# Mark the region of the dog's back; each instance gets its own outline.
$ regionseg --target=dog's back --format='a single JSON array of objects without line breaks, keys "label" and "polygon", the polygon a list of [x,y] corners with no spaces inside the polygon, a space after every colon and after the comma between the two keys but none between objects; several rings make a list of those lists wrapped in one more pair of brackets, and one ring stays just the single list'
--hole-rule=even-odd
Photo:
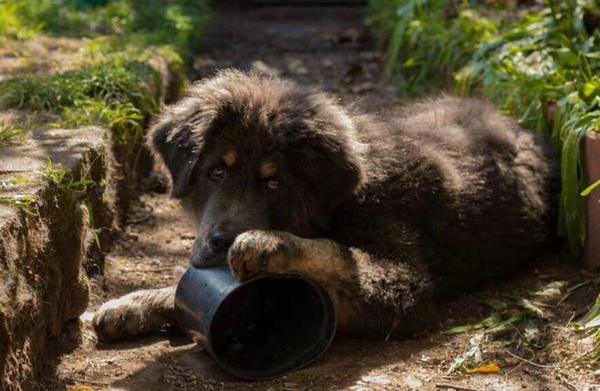
[{"label": "dog's back", "polygon": [[367,181],[363,187],[362,200],[341,210],[338,228],[342,236],[351,235],[353,241],[358,239],[374,251],[412,263],[428,263],[439,293],[445,295],[473,287],[482,282],[511,273],[528,261],[553,237],[557,211],[559,171],[550,148],[537,136],[521,129],[515,121],[498,113],[489,105],[479,100],[442,97],[403,108],[398,116],[385,124],[366,117],[358,118],[358,136],[369,147],[365,160]]}]

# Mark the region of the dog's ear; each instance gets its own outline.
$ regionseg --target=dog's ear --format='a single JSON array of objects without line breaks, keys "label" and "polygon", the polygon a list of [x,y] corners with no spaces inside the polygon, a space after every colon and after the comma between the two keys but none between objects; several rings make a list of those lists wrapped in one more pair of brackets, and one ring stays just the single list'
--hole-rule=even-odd
[{"label": "dog's ear", "polygon": [[166,110],[151,128],[148,137],[148,144],[151,150],[160,157],[171,174],[172,184],[171,196],[175,198],[182,198],[187,195],[193,180],[193,174],[197,165],[206,131],[208,126],[207,122],[198,111],[192,111],[187,113],[178,111],[176,107]]},{"label": "dog's ear", "polygon": [[341,144],[336,141],[314,139],[311,147],[300,151],[298,158],[302,168],[304,198],[307,204],[308,216],[312,226],[320,230],[328,230],[332,213],[342,202],[356,193],[362,181],[362,172],[358,157],[349,144]]}]

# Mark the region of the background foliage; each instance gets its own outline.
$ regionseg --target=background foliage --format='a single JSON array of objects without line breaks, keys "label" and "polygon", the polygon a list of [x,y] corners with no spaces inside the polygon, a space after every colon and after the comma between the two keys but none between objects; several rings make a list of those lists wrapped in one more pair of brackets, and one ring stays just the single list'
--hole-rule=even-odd
[{"label": "background foliage", "polygon": [[582,193],[586,194],[582,167],[581,142],[587,132],[600,130],[600,10],[597,2],[590,0],[544,0],[542,6],[523,1],[383,0],[372,0],[369,5],[371,17],[376,28],[380,44],[387,49],[387,71],[399,84],[407,96],[418,96],[442,87],[460,94],[480,94],[495,102],[508,114],[517,116],[523,125],[549,137],[561,155],[562,189],[560,204],[560,232],[567,236],[572,253],[579,255],[585,236],[585,220]]},{"label": "background foliage", "polygon": [[[209,13],[207,2],[203,0],[127,0],[91,1],[57,0],[0,0],[0,43],[24,42],[42,37],[68,37],[82,40],[80,50],[69,60],[77,64],[76,69],[53,73],[21,73],[0,82],[0,108],[17,108],[59,116],[50,125],[71,128],[92,124],[108,126],[124,138],[143,136],[143,125],[158,108],[153,91],[159,90],[160,76],[149,63],[157,58],[168,59],[172,74],[179,74],[201,44]],[[7,126],[0,138],[5,143],[23,136]]]},{"label": "background foliage", "polygon": [[180,55],[189,56],[201,44],[205,26],[209,17],[209,8],[205,0],[109,0],[102,5],[90,6],[81,1],[67,0],[0,0],[0,37],[22,39],[30,38],[40,31],[53,36],[92,37],[111,35],[137,43],[140,47],[150,45],[172,45]]}]

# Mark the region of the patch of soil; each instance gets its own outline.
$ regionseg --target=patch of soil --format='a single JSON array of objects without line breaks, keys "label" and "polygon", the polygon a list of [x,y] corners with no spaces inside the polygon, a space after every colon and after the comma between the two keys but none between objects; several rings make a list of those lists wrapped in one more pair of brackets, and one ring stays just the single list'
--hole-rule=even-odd
[{"label": "patch of soil", "polygon": [[[456,358],[470,348],[470,335],[425,334],[405,341],[372,341],[338,337],[327,353],[309,367],[268,382],[242,382],[225,374],[202,348],[189,342],[185,337],[147,338],[125,343],[97,345],[94,333],[82,326],[79,338],[57,341],[57,352],[71,351],[50,364],[45,389],[103,390],[265,390],[459,390],[600,390],[600,380],[593,372],[598,367],[575,360],[595,346],[591,340],[582,340],[568,325],[569,321],[582,315],[592,303],[598,288],[592,283],[568,295],[562,293],[534,303],[544,309],[544,316],[538,320],[544,339],[544,348],[532,350],[514,343],[507,348],[487,342],[483,351],[484,360],[495,361],[500,367],[500,372],[489,374],[447,373]],[[303,84],[317,86],[336,96],[346,104],[354,104],[376,110],[400,103],[395,88],[382,77],[382,59],[363,24],[364,8],[269,8],[237,10],[216,10],[205,52],[196,58],[194,69],[199,78],[226,67],[252,68],[283,75]],[[178,205],[165,194],[146,194],[107,257],[105,276],[93,281],[92,299],[88,311],[95,311],[102,302],[137,289],[160,287],[175,284],[185,269],[195,230]],[[566,262],[558,252],[546,256],[513,280],[487,290],[510,293],[531,291],[548,282],[559,280],[571,286],[591,278],[580,271],[579,265]],[[447,321],[443,328],[475,322],[489,316],[489,309],[479,303],[476,296],[468,294],[445,308]]]}]

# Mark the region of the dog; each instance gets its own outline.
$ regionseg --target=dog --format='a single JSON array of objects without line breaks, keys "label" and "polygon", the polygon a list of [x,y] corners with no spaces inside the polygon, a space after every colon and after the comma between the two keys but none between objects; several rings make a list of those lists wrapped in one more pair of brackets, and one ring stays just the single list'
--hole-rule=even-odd
[{"label": "dog", "polygon": [[[326,94],[276,77],[226,70],[193,85],[184,100],[165,108],[149,132],[149,146],[168,168],[172,181],[172,197],[183,200],[200,225],[189,260],[196,269],[226,264],[239,281],[270,273],[299,273],[319,281],[331,295],[337,312],[339,332],[375,338],[412,334],[436,324],[437,304],[484,283],[515,273],[555,240],[559,178],[556,159],[542,138],[520,128],[516,121],[497,112],[492,106],[478,99],[441,96],[402,107],[383,116],[349,112]],[[174,294],[173,287],[133,293],[103,305],[92,321],[100,340],[116,340],[159,331],[173,322]]]}]

